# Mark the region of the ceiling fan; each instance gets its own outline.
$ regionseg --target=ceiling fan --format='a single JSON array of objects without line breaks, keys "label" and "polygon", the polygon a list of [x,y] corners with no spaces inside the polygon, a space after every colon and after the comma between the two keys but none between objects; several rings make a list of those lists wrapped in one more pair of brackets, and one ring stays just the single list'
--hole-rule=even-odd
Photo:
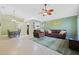
[{"label": "ceiling fan", "polygon": [[53,13],[54,9],[50,8],[47,9],[47,4],[44,4],[44,7],[40,13],[41,14],[44,16],[51,15],[52,15],[52,11]]}]

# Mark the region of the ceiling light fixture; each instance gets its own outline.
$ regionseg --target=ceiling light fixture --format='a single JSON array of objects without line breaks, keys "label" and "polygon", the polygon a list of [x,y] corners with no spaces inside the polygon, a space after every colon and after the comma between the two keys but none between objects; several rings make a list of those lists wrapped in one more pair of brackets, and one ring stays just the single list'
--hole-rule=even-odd
[{"label": "ceiling light fixture", "polygon": [[52,12],[55,10],[51,8],[47,8],[47,4],[44,4],[44,9],[43,7],[42,12],[40,12],[43,16],[52,15]]}]

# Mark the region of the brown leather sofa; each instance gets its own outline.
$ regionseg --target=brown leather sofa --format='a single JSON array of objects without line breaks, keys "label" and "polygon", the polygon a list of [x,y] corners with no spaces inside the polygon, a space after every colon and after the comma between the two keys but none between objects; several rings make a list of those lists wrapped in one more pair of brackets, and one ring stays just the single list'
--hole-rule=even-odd
[{"label": "brown leather sofa", "polygon": [[35,30],[34,29],[33,36],[37,38],[44,37],[45,36],[45,32],[41,32],[40,30]]},{"label": "brown leather sofa", "polygon": [[[64,35],[60,34],[59,34],[62,30],[50,30],[52,32],[50,33],[47,31],[45,31],[45,36],[57,38],[65,39],[66,37],[66,33],[62,34]],[[65,31],[67,30],[63,30],[64,31]]]}]

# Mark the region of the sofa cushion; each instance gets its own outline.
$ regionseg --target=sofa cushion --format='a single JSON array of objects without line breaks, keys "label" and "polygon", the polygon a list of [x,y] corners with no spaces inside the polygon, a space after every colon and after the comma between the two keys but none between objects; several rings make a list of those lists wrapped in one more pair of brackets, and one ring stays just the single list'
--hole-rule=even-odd
[{"label": "sofa cushion", "polygon": [[52,33],[56,33],[58,31],[56,30],[52,30],[51,29]]},{"label": "sofa cushion", "polygon": [[62,30],[57,30],[56,33],[60,33],[61,31]]}]

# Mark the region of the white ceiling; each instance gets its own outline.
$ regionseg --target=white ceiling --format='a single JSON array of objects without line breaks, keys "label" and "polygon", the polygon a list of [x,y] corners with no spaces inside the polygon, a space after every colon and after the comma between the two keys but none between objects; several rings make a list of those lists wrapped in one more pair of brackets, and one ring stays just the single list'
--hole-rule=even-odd
[{"label": "white ceiling", "polygon": [[76,15],[78,14],[79,6],[78,8],[79,5],[77,4],[49,4],[46,6],[54,9],[54,10],[53,14],[50,16],[45,16],[45,17],[40,14],[41,10],[44,6],[43,4],[2,4],[4,5],[0,5],[0,13],[7,14],[13,14],[13,10],[15,10],[15,16],[17,16],[25,19],[26,20],[34,19],[42,21],[46,21],[54,19],[66,17]]}]

